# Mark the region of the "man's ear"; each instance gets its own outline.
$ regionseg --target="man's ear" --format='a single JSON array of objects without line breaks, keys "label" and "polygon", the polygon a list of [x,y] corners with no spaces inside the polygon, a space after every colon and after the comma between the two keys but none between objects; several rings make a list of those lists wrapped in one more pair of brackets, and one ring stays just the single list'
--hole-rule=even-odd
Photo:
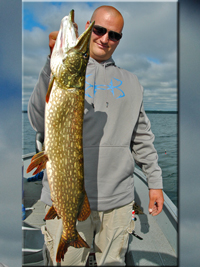
[{"label": "man's ear", "polygon": [[87,21],[85,26],[85,30],[89,27],[90,23],[90,21]]}]

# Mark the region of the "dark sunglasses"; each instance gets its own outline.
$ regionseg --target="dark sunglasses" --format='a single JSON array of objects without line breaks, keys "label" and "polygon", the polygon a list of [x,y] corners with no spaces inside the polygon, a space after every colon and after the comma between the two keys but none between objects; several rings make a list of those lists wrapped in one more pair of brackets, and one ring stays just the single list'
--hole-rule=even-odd
[{"label": "dark sunglasses", "polygon": [[[102,36],[106,34],[107,33],[107,29],[103,27],[96,25],[94,25],[93,30],[94,33],[98,36]],[[110,40],[115,42],[120,40],[122,37],[122,32],[121,34],[113,31],[109,31],[108,34]]]}]

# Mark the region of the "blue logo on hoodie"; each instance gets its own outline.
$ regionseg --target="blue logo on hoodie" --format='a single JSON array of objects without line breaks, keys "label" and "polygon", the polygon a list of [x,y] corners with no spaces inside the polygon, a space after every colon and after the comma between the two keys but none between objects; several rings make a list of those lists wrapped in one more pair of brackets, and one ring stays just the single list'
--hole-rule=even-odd
[{"label": "blue logo on hoodie", "polygon": [[[91,98],[93,98],[87,91],[88,89],[93,88],[94,96],[98,90],[102,90],[107,91],[105,90],[110,90],[114,97],[117,99],[121,98],[125,96],[125,94],[122,89],[118,88],[122,85],[123,82],[120,80],[116,78],[112,78],[109,84],[107,85],[101,84],[103,85],[97,85],[95,82],[94,85],[91,84],[86,80],[86,84],[88,85],[85,89],[85,95]],[[113,85],[113,79],[119,82],[120,83],[116,86]],[[86,79],[89,77],[89,76],[93,74],[88,74],[90,75],[86,75]],[[120,92],[120,95],[116,97],[116,93],[118,95]]]}]

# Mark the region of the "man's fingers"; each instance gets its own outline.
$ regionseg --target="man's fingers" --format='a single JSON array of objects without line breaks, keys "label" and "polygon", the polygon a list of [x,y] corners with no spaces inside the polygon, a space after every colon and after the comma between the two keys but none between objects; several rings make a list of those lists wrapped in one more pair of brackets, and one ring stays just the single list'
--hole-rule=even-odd
[{"label": "man's fingers", "polygon": [[150,198],[149,205],[149,213],[151,214],[155,208],[154,206],[155,202],[156,201],[152,198]]},{"label": "man's fingers", "polygon": [[149,198],[150,196],[149,205],[149,213],[153,215],[154,216],[158,215],[162,210],[164,201],[163,193],[161,189],[150,189],[149,192]]},{"label": "man's fingers", "polygon": [[54,31],[50,33],[49,36],[49,40],[52,39],[52,40],[56,40],[58,33],[58,31]]},{"label": "man's fingers", "polygon": [[162,210],[162,205],[161,205],[157,203],[155,203],[153,210],[151,214],[153,216],[155,216],[159,214]]},{"label": "man's fingers", "polygon": [[51,54],[56,41],[56,39],[58,35],[58,31],[53,31],[55,32],[51,32],[49,35],[49,42],[50,54]]}]

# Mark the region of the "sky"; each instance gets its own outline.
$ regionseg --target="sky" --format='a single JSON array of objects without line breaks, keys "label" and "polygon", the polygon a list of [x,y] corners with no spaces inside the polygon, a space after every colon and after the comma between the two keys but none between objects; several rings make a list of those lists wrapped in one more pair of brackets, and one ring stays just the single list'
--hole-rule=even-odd
[{"label": "sky", "polygon": [[[1,57],[0,64],[0,171],[0,210],[1,214],[0,219],[0,262],[5,264],[9,267],[21,267],[21,247],[22,243],[21,222],[21,190],[22,139],[21,129],[22,125],[21,119],[22,101],[22,81],[24,82],[22,67],[22,33],[22,6],[20,0],[11,1],[7,0],[0,0],[0,20],[1,24],[0,31],[1,40],[0,45],[0,53]],[[200,77],[199,73],[200,67],[200,37],[199,33],[200,23],[199,9],[200,11],[200,2],[191,0],[181,0],[179,4],[179,59],[178,70],[179,78],[178,83],[179,91],[178,95],[179,127],[179,203],[179,249],[180,253],[179,262],[181,267],[195,266],[200,266],[199,250],[200,244],[200,197],[199,190],[200,186],[199,171],[200,131],[200,87]],[[39,72],[35,71],[35,80]],[[44,56],[44,62],[39,63],[43,65],[46,60]],[[134,72],[137,72],[136,66]],[[146,26],[148,27],[149,20]]]},{"label": "sky", "polygon": [[[123,15],[125,22],[122,38],[119,45],[113,55],[116,65],[129,71],[137,75],[140,82],[144,89],[144,106],[146,110],[177,110],[177,45],[177,2],[152,2],[146,3],[142,2],[106,2],[107,5],[112,5],[118,9]],[[80,35],[84,30],[86,21],[90,20],[93,10],[97,7],[104,4],[104,2],[67,2],[61,3],[53,2],[24,2],[22,7],[23,33],[23,110],[26,110],[29,97],[37,81],[40,70],[45,64],[46,58],[49,53],[48,40],[48,36],[51,31],[59,30],[61,19],[68,14],[72,7],[75,11],[75,20],[78,25]]]}]

